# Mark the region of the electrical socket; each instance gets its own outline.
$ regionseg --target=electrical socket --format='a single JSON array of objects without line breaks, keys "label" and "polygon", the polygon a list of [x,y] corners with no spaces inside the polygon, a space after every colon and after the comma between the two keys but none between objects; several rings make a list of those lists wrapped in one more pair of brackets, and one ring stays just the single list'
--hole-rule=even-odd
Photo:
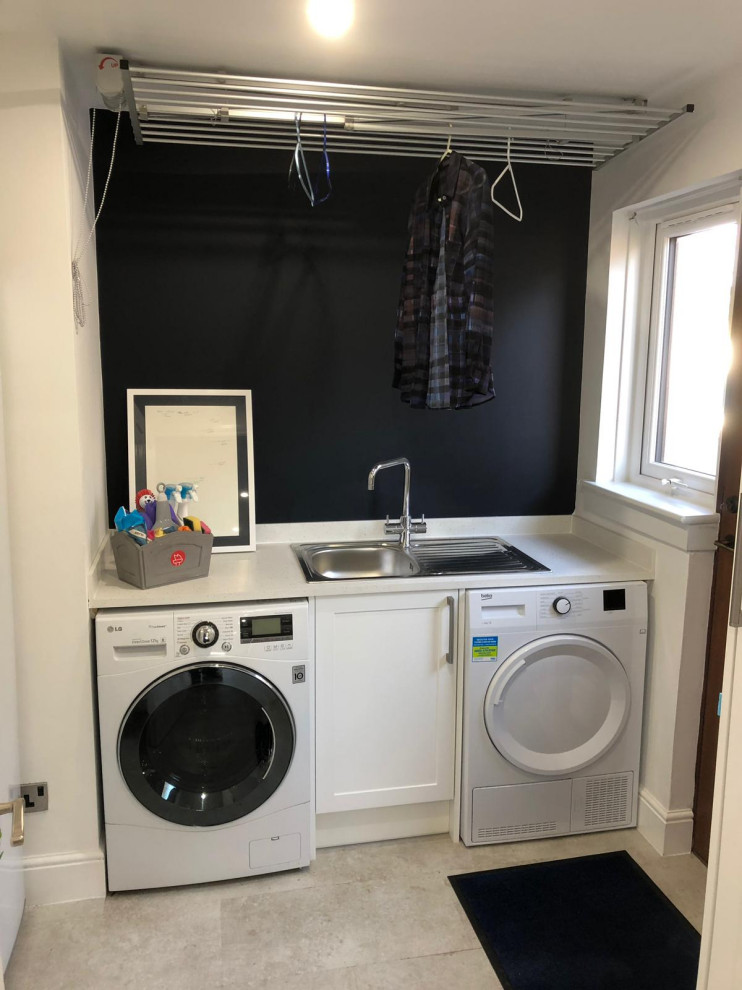
[{"label": "electrical socket", "polygon": [[26,813],[30,813],[40,811],[44,811],[48,809],[48,782],[37,782],[29,784],[22,784],[20,788],[20,795],[24,800],[24,809]]}]

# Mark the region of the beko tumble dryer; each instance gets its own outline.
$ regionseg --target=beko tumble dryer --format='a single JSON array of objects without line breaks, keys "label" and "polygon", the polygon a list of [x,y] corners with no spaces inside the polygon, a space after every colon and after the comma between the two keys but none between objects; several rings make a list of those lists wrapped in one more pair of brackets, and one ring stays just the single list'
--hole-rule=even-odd
[{"label": "beko tumble dryer", "polygon": [[636,824],[647,630],[647,588],[643,582],[468,591],[467,596],[467,650],[464,677],[464,706],[461,839],[468,846],[632,826]]},{"label": "beko tumble dryer", "polygon": [[102,611],[96,616],[97,678],[108,884],[112,891],[215,881],[307,866],[313,856],[311,764],[313,668],[306,599],[275,602]]}]

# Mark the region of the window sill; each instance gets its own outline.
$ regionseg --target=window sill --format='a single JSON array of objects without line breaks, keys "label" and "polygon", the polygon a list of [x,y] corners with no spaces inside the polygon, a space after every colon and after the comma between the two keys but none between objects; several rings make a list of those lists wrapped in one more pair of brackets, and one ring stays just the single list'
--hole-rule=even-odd
[{"label": "window sill", "polygon": [[627,482],[597,482],[583,481],[584,485],[606,493],[610,496],[641,508],[645,511],[664,519],[685,525],[693,525],[718,522],[718,516],[713,507],[713,497],[708,495],[708,505],[674,496],[638,485]]},{"label": "window sill", "polygon": [[580,512],[609,521],[687,551],[702,550],[713,550],[718,533],[719,516],[714,510],[710,498],[707,506],[625,482],[595,482],[582,480],[580,484],[581,494],[579,503]]}]

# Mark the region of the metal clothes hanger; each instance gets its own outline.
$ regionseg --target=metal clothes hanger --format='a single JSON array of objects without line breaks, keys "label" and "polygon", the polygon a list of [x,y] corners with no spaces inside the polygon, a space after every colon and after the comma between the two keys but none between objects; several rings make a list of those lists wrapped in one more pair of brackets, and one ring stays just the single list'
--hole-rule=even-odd
[{"label": "metal clothes hanger", "polygon": [[[507,147],[506,166],[497,177],[492,184],[491,189],[491,201],[512,218],[519,222],[523,220],[524,213],[511,161],[511,138],[508,136]],[[494,193],[495,188],[508,172],[510,173],[513,189],[518,207],[519,212],[517,215],[496,199]]]},{"label": "metal clothes hanger", "polygon": [[[326,201],[330,196],[332,192],[331,174],[329,156],[327,150],[327,116],[323,114],[323,142],[322,157],[316,181],[312,183],[303,147],[301,136],[301,112],[296,112],[295,117],[295,125],[297,140],[289,171],[289,184],[295,168],[300,185],[313,207]],[[320,191],[323,178],[325,183],[325,194],[320,197]]]}]

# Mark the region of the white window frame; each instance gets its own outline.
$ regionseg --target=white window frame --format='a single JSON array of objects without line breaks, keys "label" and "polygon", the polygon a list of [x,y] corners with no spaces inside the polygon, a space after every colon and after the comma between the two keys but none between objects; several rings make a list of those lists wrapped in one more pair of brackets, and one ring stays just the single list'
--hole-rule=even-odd
[{"label": "white window frame", "polygon": [[[640,451],[634,451],[633,462],[639,465],[639,475],[661,481],[669,477],[677,478],[690,489],[715,495],[717,474],[709,475],[656,459],[661,411],[663,362],[667,344],[666,308],[670,289],[668,283],[669,247],[672,238],[708,229],[719,224],[739,221],[739,203],[729,203],[712,209],[653,223],[654,252],[649,259],[652,269],[646,273],[645,278],[651,278],[651,298],[648,325],[648,347],[647,370]],[[718,464],[718,451],[717,447],[715,460]]]},{"label": "white window frame", "polygon": [[[659,413],[659,388],[658,373],[662,355],[660,345],[664,337],[664,303],[667,280],[666,245],[670,237],[717,223],[736,221],[738,225],[737,255],[740,241],[740,177],[701,192],[697,191],[619,211],[614,218],[614,239],[623,224],[620,251],[622,255],[621,318],[620,375],[614,377],[613,391],[617,399],[612,480],[681,497],[710,507],[716,493],[717,475],[704,475],[654,460],[648,453],[654,449]],[[662,479],[672,479],[679,484],[663,486]],[[612,373],[607,367],[608,379],[604,378],[604,392]]]}]

